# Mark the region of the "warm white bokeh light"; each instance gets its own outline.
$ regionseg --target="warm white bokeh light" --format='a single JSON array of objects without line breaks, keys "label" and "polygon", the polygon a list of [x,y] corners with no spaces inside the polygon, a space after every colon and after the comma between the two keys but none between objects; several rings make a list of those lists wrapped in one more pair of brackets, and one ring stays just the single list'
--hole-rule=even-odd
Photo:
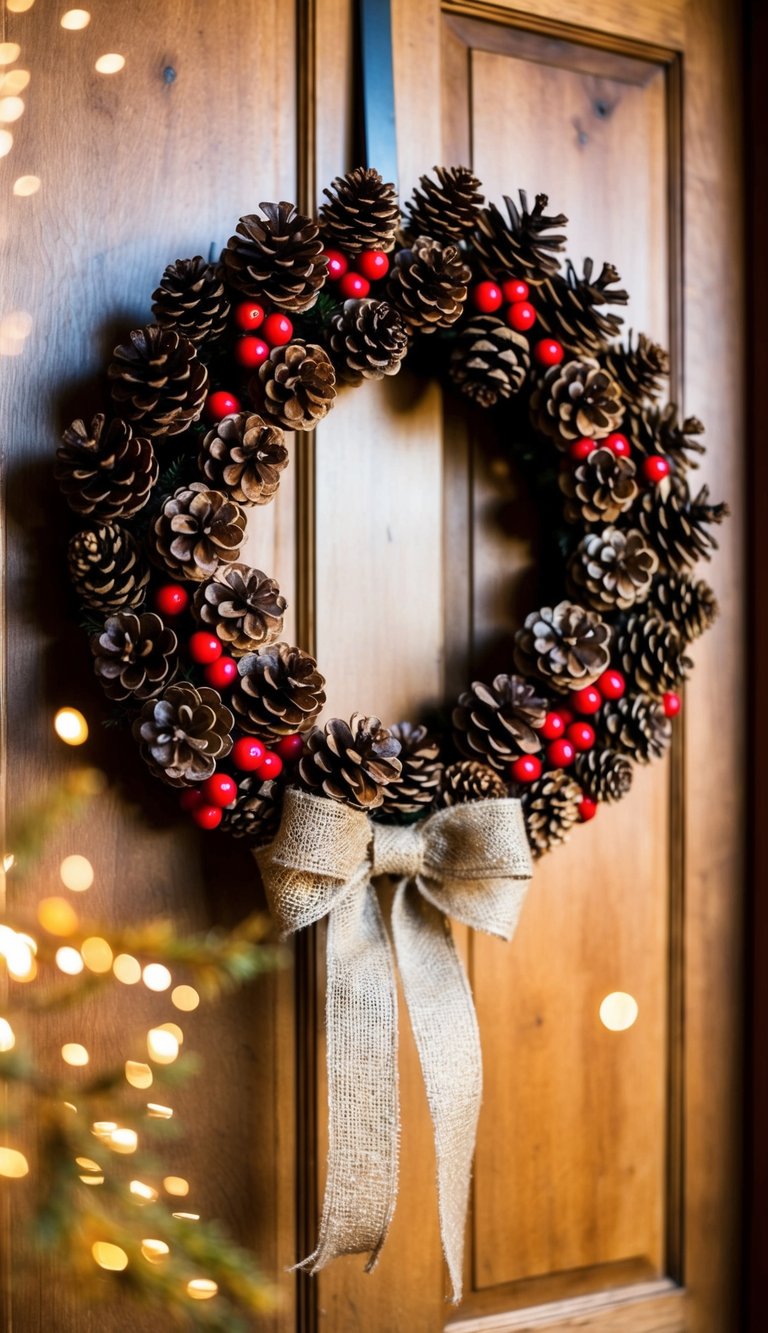
[{"label": "warm white bokeh light", "polygon": [[200,1005],[200,997],[197,991],[192,987],[188,985],[179,985],[174,988],[171,995],[171,1000],[175,1007],[184,1012],[192,1012]]},{"label": "warm white bokeh light", "polygon": [[637,1019],[639,1010],[637,1002],[633,996],[625,992],[618,991],[607,994],[600,1005],[599,1012],[600,1020],[606,1028],[612,1031],[624,1031],[631,1027]]},{"label": "warm white bokeh light", "polygon": [[0,99],[0,122],[6,124],[14,123],[21,117],[25,109],[25,104],[22,98],[18,96],[2,96]]},{"label": "warm white bokeh light", "polygon": [[82,30],[89,24],[91,16],[87,10],[75,8],[65,12],[60,21],[62,28],[71,31]]},{"label": "warm white bokeh light", "polygon": [[20,1179],[28,1174],[29,1166],[26,1157],[20,1151],[6,1147],[0,1147],[0,1175],[10,1179]]},{"label": "warm white bokeh light", "polygon": [[81,952],[86,966],[93,972],[97,974],[103,974],[111,971],[113,960],[113,952],[107,941],[100,937],[87,937],[81,945]]},{"label": "warm white bokeh light", "polygon": [[159,1104],[151,1103],[147,1103],[147,1109],[148,1115],[152,1118],[171,1119],[173,1115],[172,1108]]},{"label": "warm white bokeh light", "polygon": [[82,972],[84,967],[83,959],[79,951],[72,947],[68,946],[63,946],[56,951],[55,959],[56,965],[64,974],[75,976]]},{"label": "warm white bokeh light", "polygon": [[150,1066],[145,1063],[130,1060],[125,1062],[125,1077],[127,1082],[132,1086],[139,1089],[146,1089],[152,1086],[154,1077]]},{"label": "warm white bokeh light", "polygon": [[62,882],[67,889],[74,892],[83,892],[90,888],[94,881],[94,869],[87,857],[79,854],[72,854],[65,857],[60,864],[59,871]]},{"label": "warm white bokeh light", "polygon": [[13,145],[13,134],[9,131],[4,129],[0,131],[0,157],[6,156],[10,151]]},{"label": "warm white bokeh light", "polygon": [[38,192],[41,186],[41,182],[39,177],[32,175],[20,176],[14,183],[13,188],[14,195],[18,197],[29,197]]},{"label": "warm white bokeh light", "polygon": [[132,1196],[140,1203],[148,1203],[157,1201],[158,1197],[158,1191],[145,1183],[137,1180],[132,1180],[129,1185],[129,1189]]},{"label": "warm white bokeh light", "polygon": [[8,12],[18,14],[26,12],[34,6],[35,0],[6,0],[6,8]]},{"label": "warm white bokeh light", "polygon": [[74,1067],[80,1067],[89,1064],[89,1054],[86,1048],[80,1043],[65,1043],[61,1049],[61,1055],[64,1062]]},{"label": "warm white bokeh light", "polygon": [[63,898],[55,896],[43,899],[39,902],[37,910],[37,917],[40,924],[49,934],[65,937],[72,934],[78,929],[79,921],[77,914],[69,901]]},{"label": "warm white bokeh light", "polygon": [[166,1176],[163,1181],[163,1186],[166,1192],[174,1196],[185,1197],[189,1194],[189,1182],[184,1178],[176,1176]]},{"label": "warm white bokeh light", "polygon": [[157,1064],[169,1064],[175,1061],[179,1053],[179,1044],[177,1038],[171,1033],[161,1028],[149,1029],[147,1036],[147,1046],[150,1058]]},{"label": "warm white bokeh light", "polygon": [[213,1280],[204,1278],[190,1280],[187,1284],[187,1291],[190,1297],[199,1300],[206,1300],[215,1297],[218,1292],[218,1285]]},{"label": "warm white bokeh light", "polygon": [[116,1127],[105,1140],[109,1146],[117,1153],[130,1154],[136,1151],[138,1146],[138,1136],[135,1130],[123,1127]]},{"label": "warm white bokeh light", "polygon": [[179,1025],[173,1022],[167,1022],[162,1024],[158,1025],[158,1030],[167,1032],[174,1036],[180,1047],[184,1043],[184,1034]]},{"label": "warm white bokeh light", "polygon": [[0,94],[5,95],[16,95],[24,91],[29,84],[31,76],[29,70],[18,68],[9,71],[0,77]]},{"label": "warm white bokeh light", "polygon": [[13,64],[19,57],[21,50],[19,44],[12,42],[4,42],[0,44],[0,65],[4,65]]},{"label": "warm white bokeh light", "polygon": [[148,989],[157,992],[161,992],[166,990],[170,987],[172,980],[171,974],[168,968],[161,964],[153,963],[144,967],[142,976],[144,983]]},{"label": "warm white bokeh light", "polygon": [[170,1251],[169,1246],[161,1240],[149,1238],[142,1240],[141,1249],[142,1256],[149,1262],[154,1263],[160,1262],[169,1255]]},{"label": "warm white bokeh light", "polygon": [[84,715],[78,710],[68,706],[57,711],[54,720],[54,729],[61,740],[70,745],[76,746],[84,743],[88,737],[88,725]]},{"label": "warm white bokeh light", "polygon": [[121,954],[114,958],[112,966],[113,973],[117,979],[124,984],[129,985],[137,984],[141,978],[141,965],[135,957],[127,954]]},{"label": "warm white bokeh light", "polygon": [[128,1257],[125,1251],[120,1247],[111,1243],[98,1241],[92,1245],[92,1255],[96,1263],[102,1268],[109,1271],[123,1271],[128,1265]]},{"label": "warm white bokeh light", "polygon": [[108,53],[101,56],[96,60],[95,65],[96,71],[102,74],[113,74],[122,70],[125,65],[125,57],[117,53]]},{"label": "warm white bokeh light", "polygon": [[0,1018],[0,1053],[4,1053],[13,1049],[15,1045],[15,1035],[11,1026],[5,1018]]}]

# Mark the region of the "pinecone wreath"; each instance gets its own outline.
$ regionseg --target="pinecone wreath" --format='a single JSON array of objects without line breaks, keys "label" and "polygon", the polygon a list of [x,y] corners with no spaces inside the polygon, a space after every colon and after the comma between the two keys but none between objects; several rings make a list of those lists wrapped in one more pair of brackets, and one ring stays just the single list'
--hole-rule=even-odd
[{"label": "pinecone wreath", "polygon": [[[87,622],[95,676],[131,729],[151,773],[179,791],[181,808],[204,830],[218,827],[259,847],[275,836],[287,783],[401,825],[468,802],[520,799],[534,856],[541,856],[630,788],[634,764],[660,758],[669,747],[691,663],[686,652],[718,616],[715,594],[695,569],[716,550],[715,530],[728,511],[690,478],[703,455],[702,422],[665,400],[668,353],[644,332],[622,334],[627,295],[615,266],[586,259],[579,271],[563,255],[567,221],[542,194],[485,202],[482,184],[466,165],[436,165],[404,202],[374,168],[358,167],[331,182],[315,217],[286,201],[263,203],[236,222],[220,256],[180,258],[166,266],[151,297],[152,322],[121,337],[106,367],[107,400],[95,414],[72,421],[59,444],[53,468],[73,521],[67,553],[69,575]],[[324,450],[334,448],[325,424],[340,394],[397,375],[406,366],[414,377],[435,376],[472,411],[486,416],[476,440],[484,452],[492,426],[499,446],[489,476],[518,469],[542,508],[540,600],[516,629],[491,680],[477,672],[455,700],[432,701],[442,722],[429,730],[417,720],[387,725],[374,716],[322,719],[326,682],[313,655],[284,641],[285,600],[271,571],[244,563],[246,551],[270,549],[259,524],[265,507],[277,497],[300,432],[322,427]],[[344,536],[343,506],[357,501],[352,477],[339,496],[338,540]],[[371,505],[371,528],[384,521]],[[494,521],[509,522],[501,503]]]}]

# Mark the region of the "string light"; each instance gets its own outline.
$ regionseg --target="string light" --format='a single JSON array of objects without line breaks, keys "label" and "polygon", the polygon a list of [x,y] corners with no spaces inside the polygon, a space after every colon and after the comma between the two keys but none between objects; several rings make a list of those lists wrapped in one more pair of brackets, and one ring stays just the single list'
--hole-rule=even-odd
[{"label": "string light", "polygon": [[13,979],[24,983],[32,981],[38,973],[34,955],[34,951],[27,940],[19,935],[9,932],[13,938],[0,946],[0,954],[5,957],[6,965],[9,976]]},{"label": "string light", "polygon": [[151,1263],[156,1263],[161,1261],[169,1255],[170,1251],[169,1246],[161,1240],[153,1239],[143,1239],[141,1245],[141,1253],[146,1260]]},{"label": "string light", "polygon": [[17,1150],[7,1147],[0,1147],[0,1175],[10,1179],[21,1179],[29,1173],[29,1164],[24,1154]]},{"label": "string light", "polygon": [[147,1103],[147,1111],[150,1118],[171,1119],[173,1115],[173,1110],[169,1107],[153,1103]]},{"label": "string light", "polygon": [[174,1036],[180,1046],[183,1044],[184,1038],[183,1032],[179,1025],[173,1022],[167,1022],[158,1026],[158,1030],[167,1032]]},{"label": "string light", "polygon": [[66,12],[61,18],[60,23],[63,28],[70,31],[81,30],[89,24],[91,17],[90,13],[86,10],[82,9],[73,9]]},{"label": "string light", "polygon": [[599,1014],[602,1023],[609,1031],[625,1031],[633,1025],[638,1017],[639,1009],[637,1002],[633,996],[627,993],[618,991],[607,994],[600,1005]]},{"label": "string light", "polygon": [[102,1168],[95,1162],[91,1159],[84,1157],[76,1157],[76,1164],[81,1167],[83,1173],[79,1177],[82,1183],[91,1186],[96,1186],[104,1184],[105,1179]]},{"label": "string light", "polygon": [[137,1150],[138,1144],[138,1136],[135,1130],[128,1128],[118,1127],[114,1129],[106,1140],[110,1148],[114,1151],[121,1154],[131,1154]]},{"label": "string light", "polygon": [[56,965],[62,972],[68,975],[77,975],[83,971],[84,964],[81,954],[75,949],[69,946],[63,946],[56,951],[55,959]]},{"label": "string light", "polygon": [[13,64],[19,58],[21,50],[20,46],[16,43],[12,42],[4,42],[0,44],[0,65],[4,65]]},{"label": "string light", "polygon": [[93,867],[87,857],[79,854],[72,854],[65,857],[60,864],[59,872],[62,882],[67,889],[74,892],[83,892],[91,887],[95,877]]},{"label": "string light", "polygon": [[26,12],[33,7],[35,0],[6,0],[6,7],[8,12],[18,14]]},{"label": "string light", "polygon": [[159,1064],[171,1064],[177,1059],[179,1052],[179,1043],[174,1035],[161,1028],[152,1028],[147,1035],[147,1046],[150,1059]]},{"label": "string light", "polygon": [[13,95],[0,97],[0,122],[7,124],[16,122],[23,115],[25,108],[25,104],[22,98]]},{"label": "string light", "polygon": [[148,989],[157,992],[162,992],[166,990],[170,987],[172,980],[171,974],[168,968],[161,964],[153,963],[144,967],[142,975],[144,983]]},{"label": "string light", "polygon": [[190,1280],[187,1284],[187,1292],[191,1298],[199,1300],[206,1300],[211,1299],[217,1295],[219,1289],[217,1283],[210,1279],[200,1278]]},{"label": "string light", "polygon": [[66,899],[59,897],[51,897],[40,900],[37,910],[37,917],[40,924],[49,934],[66,937],[74,933],[78,929],[79,921],[77,914],[72,906]]},{"label": "string light", "polygon": [[16,95],[24,91],[29,84],[31,76],[29,70],[18,68],[8,72],[0,77],[0,91],[3,95],[12,94]]},{"label": "string light", "polygon": [[103,1141],[108,1141],[112,1134],[118,1127],[116,1122],[108,1121],[99,1121],[92,1124],[91,1131],[95,1136]]},{"label": "string light", "polygon": [[188,985],[179,985],[174,988],[171,995],[171,1000],[175,1007],[184,1012],[190,1012],[196,1009],[200,1003],[200,997],[197,991],[192,987]]},{"label": "string light", "polygon": [[148,1203],[157,1201],[159,1196],[158,1191],[146,1184],[137,1180],[132,1180],[129,1185],[129,1190],[132,1196],[140,1203]]},{"label": "string light", "polygon": [[112,966],[113,973],[117,980],[127,985],[137,984],[141,979],[141,965],[132,955],[120,954],[114,960]]},{"label": "string light", "polygon": [[125,65],[125,57],[117,53],[108,53],[99,57],[95,63],[95,68],[97,72],[104,74],[113,74],[121,71]]},{"label": "string light", "polygon": [[109,1242],[97,1241],[92,1245],[91,1252],[94,1259],[98,1266],[109,1271],[123,1271],[128,1265],[128,1256],[122,1248]]},{"label": "string light", "polygon": [[184,1178],[173,1176],[166,1176],[163,1181],[163,1187],[167,1193],[174,1196],[183,1197],[187,1196],[189,1192],[189,1182]]},{"label": "string light", "polygon": [[6,1019],[0,1017],[0,1052],[5,1053],[13,1049],[15,1045],[15,1035],[11,1026]]},{"label": "string light", "polygon": [[39,177],[32,175],[18,177],[13,186],[13,192],[16,197],[29,197],[35,194],[41,188],[41,182]]},{"label": "string light", "polygon": [[150,1066],[145,1063],[128,1060],[125,1064],[125,1076],[126,1080],[132,1087],[140,1089],[146,1089],[152,1086],[153,1080],[153,1074]]},{"label": "string light", "polygon": [[81,945],[82,956],[87,967],[96,974],[103,974],[111,971],[113,960],[113,952],[107,941],[100,937],[87,937]]},{"label": "string light", "polygon": [[54,718],[54,729],[61,740],[70,745],[75,746],[83,744],[88,738],[88,724],[83,714],[75,708],[66,707],[58,710]]},{"label": "string light", "polygon": [[10,151],[13,145],[13,134],[9,131],[4,129],[0,131],[0,157],[6,156]]},{"label": "string light", "polygon": [[61,1055],[64,1062],[73,1067],[81,1067],[88,1064],[90,1058],[87,1050],[81,1043],[65,1043],[61,1049]]}]

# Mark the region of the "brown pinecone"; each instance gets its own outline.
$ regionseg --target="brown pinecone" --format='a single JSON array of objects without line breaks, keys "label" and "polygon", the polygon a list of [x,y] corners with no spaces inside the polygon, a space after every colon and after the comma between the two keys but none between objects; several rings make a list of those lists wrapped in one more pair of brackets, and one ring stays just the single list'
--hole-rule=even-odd
[{"label": "brown pinecone", "polygon": [[676,691],[689,672],[692,662],[684,654],[685,645],[681,634],[674,624],[666,622],[657,612],[650,610],[630,614],[617,636],[615,652],[620,668],[627,678],[631,693],[639,692],[657,698],[669,691]]},{"label": "brown pinecone", "polygon": [[383,803],[386,784],[398,780],[401,770],[399,758],[400,743],[389,729],[383,727],[378,718],[353,714],[349,724],[338,718],[329,719],[324,728],[315,727],[308,734],[299,767],[300,778],[308,790],[366,811],[380,807]]},{"label": "brown pinecone", "polygon": [[459,751],[469,759],[479,759],[502,771],[521,754],[535,754],[543,747],[537,729],[543,724],[547,710],[547,702],[538,695],[530,682],[515,675],[499,674],[490,685],[474,681],[469,690],[461,694],[452,714],[454,740]]},{"label": "brown pinecone", "polygon": [[446,767],[443,774],[440,801],[441,806],[446,807],[468,802],[490,799],[500,799],[508,796],[507,785],[495,770],[487,764],[472,760],[462,760]]},{"label": "brown pinecone", "polygon": [[277,583],[261,571],[240,563],[220,565],[213,576],[196,590],[193,603],[194,613],[200,624],[211,630],[225,645],[227,651],[235,658],[253,652],[279,638],[283,625],[283,614],[286,608],[285,598],[280,594]]},{"label": "brown pinecone", "polygon": [[357,384],[364,379],[377,380],[397,373],[408,350],[408,332],[397,310],[387,302],[373,299],[349,299],[331,318],[328,336],[330,354],[340,378],[348,383]]},{"label": "brown pinecone", "polygon": [[559,486],[566,498],[562,513],[568,522],[588,525],[598,523],[614,523],[622,513],[631,508],[639,492],[634,461],[629,458],[617,455],[605,447],[594,450],[581,462],[563,467],[558,476]]},{"label": "brown pinecone", "polygon": [[466,301],[471,272],[457,246],[451,243],[445,244],[427,237],[418,237],[410,248],[398,249],[388,285],[388,298],[398,310],[410,332],[428,333],[451,327],[461,315]]},{"label": "brown pinecone", "polygon": [[594,749],[577,756],[575,768],[575,777],[582,787],[584,792],[591,800],[609,802],[617,801],[627,794],[631,786],[633,774],[632,766],[627,758],[608,749]]},{"label": "brown pinecone", "polygon": [[250,845],[257,847],[272,842],[280,823],[284,785],[273,781],[263,782],[255,776],[248,776],[238,783],[238,794],[233,805],[224,809],[221,829],[235,837],[247,839]]},{"label": "brown pinecone", "polygon": [[160,697],[148,700],[132,725],[133,736],[140,744],[142,756],[155,774],[175,787],[202,781],[214,772],[217,760],[224,758],[231,750],[234,718],[216,691],[206,686],[197,688],[187,681],[167,686]]},{"label": "brown pinecone", "polygon": [[407,219],[406,228],[411,237],[426,236],[443,241],[456,241],[468,238],[474,227],[484,201],[480,183],[470,169],[462,166],[449,168],[434,166],[435,179],[427,175],[420,176],[420,189],[414,189],[412,200],[406,206]]},{"label": "brown pinecone", "polygon": [[523,387],[530,364],[529,346],[526,339],[494,316],[475,315],[457,336],[450,361],[450,377],[462,392],[481,407],[493,407],[499,401],[515,394]]},{"label": "brown pinecone", "polygon": [[226,491],[231,499],[242,505],[264,505],[274,498],[280,483],[280,473],[288,463],[288,453],[281,430],[255,413],[241,412],[224,417],[204,436],[198,460],[200,470],[213,488]]},{"label": "brown pinecone", "polygon": [[593,610],[608,612],[618,609],[625,610],[648,599],[654,574],[658,568],[658,559],[640,532],[634,529],[622,530],[609,526],[585,535],[574,552],[569,563],[568,572],[577,597],[586,596],[586,602]]},{"label": "brown pinecone", "polygon": [[684,476],[688,469],[698,467],[697,463],[690,455],[703,454],[706,450],[696,437],[704,433],[704,426],[697,417],[689,417],[680,422],[677,407],[673,402],[661,409],[653,405],[636,412],[630,404],[632,416],[632,442],[634,451],[641,456],[661,454],[668,458],[675,473]]},{"label": "brown pinecone", "polygon": [[704,580],[693,581],[685,575],[661,574],[654,581],[651,593],[651,601],[663,618],[676,626],[686,644],[692,642],[713,625],[719,613],[718,603],[712,590]]},{"label": "brown pinecone", "polygon": [[200,255],[190,259],[180,259],[166,268],[158,288],[153,294],[152,312],[160,328],[173,328],[197,345],[217,340],[225,331],[230,309],[220,271],[205,262]]},{"label": "brown pinecone", "polygon": [[178,644],[177,636],[155,613],[149,612],[138,615],[131,612],[119,612],[107,619],[101,632],[90,637],[90,645],[94,658],[94,669],[108,697],[115,700],[123,700],[132,696],[143,701],[157,694],[175,677],[178,666],[175,656]]},{"label": "brown pinecone", "polygon": [[93,609],[108,612],[137,607],[145,601],[149,576],[149,569],[132,534],[118,525],[94,523],[71,537],[68,548],[68,567],[71,580],[78,595],[85,605]]},{"label": "brown pinecone", "polygon": [[560,692],[593,685],[610,663],[610,628],[598,615],[564,599],[554,607],[545,607],[530,614],[515,635],[514,660],[519,671],[525,675],[539,677]]},{"label": "brown pinecone", "polygon": [[508,196],[504,196],[509,220],[505,220],[495,203],[480,212],[472,240],[474,252],[488,277],[497,280],[503,275],[511,274],[533,285],[539,285],[546,277],[558,272],[559,262],[555,255],[562,250],[566,239],[563,234],[552,234],[553,229],[566,225],[568,219],[563,215],[546,216],[544,211],[548,205],[548,195],[536,194],[534,209],[529,212],[526,191],[519,190],[520,209]]},{"label": "brown pinecone", "polygon": [[75,420],[63,434],[63,444],[56,451],[55,476],[70,507],[80,514],[92,514],[102,519],[131,518],[145,505],[158,476],[158,464],[150,440],[134,435],[130,425],[118,418],[113,420],[105,431],[105,414],[96,414],[88,429],[82,419]]},{"label": "brown pinecone", "polygon": [[593,278],[594,266],[592,259],[586,258],[583,267],[583,277],[579,278],[571,261],[567,259],[565,275],[556,273],[546,279],[536,293],[536,308],[539,325],[544,333],[554,337],[573,355],[596,355],[604,349],[605,344],[617,337],[623,322],[623,318],[605,308],[611,305],[625,305],[629,298],[627,291],[613,287],[620,279],[617,269],[605,262],[599,274]]},{"label": "brown pinecone", "polygon": [[607,372],[619,383],[625,403],[640,407],[649,399],[658,398],[663,388],[662,380],[669,375],[669,356],[666,350],[643,334],[639,335],[636,347],[630,330],[626,345],[607,348],[603,357],[603,364]]},{"label": "brown pinecone", "polygon": [[259,204],[265,218],[250,214],[239,219],[235,235],[230,238],[222,254],[223,271],[229,283],[248,297],[265,300],[280,309],[298,313],[310,309],[315,303],[326,278],[328,264],[316,221],[299,213],[292,204],[286,202],[274,203],[267,202]]},{"label": "brown pinecone", "polygon": [[296,341],[286,345],[274,347],[252,382],[254,396],[261,394],[264,400],[264,410],[287,430],[312,430],[331,408],[336,397],[335,374],[332,363],[324,349],[318,345]]},{"label": "brown pinecone", "polygon": [[401,765],[401,774],[389,782],[384,789],[380,815],[392,817],[423,814],[434,801],[439,791],[443,769],[439,756],[439,743],[428,735],[427,729],[424,725],[414,726],[406,721],[388,728],[390,733],[400,745],[399,757]]},{"label": "brown pinecone", "polygon": [[718,544],[710,530],[711,525],[720,523],[730,512],[726,503],[709,505],[709,487],[703,486],[695,498],[691,497],[686,481],[681,476],[670,476],[661,483],[646,490],[641,497],[637,510],[637,524],[658,554],[661,568],[666,572],[679,573],[685,572],[701,558],[711,559],[711,549],[718,549]]},{"label": "brown pinecone", "polygon": [[570,830],[579,820],[579,807],[583,794],[580,787],[569,773],[560,768],[545,772],[538,780],[525,787],[521,799],[527,834],[532,856],[537,860],[554,847],[567,841]]},{"label": "brown pinecone", "polygon": [[531,401],[531,415],[534,426],[551,437],[559,449],[566,450],[570,442],[581,437],[600,439],[619,429],[625,410],[619,386],[594,358],[586,357],[579,360],[566,361],[548,370],[533,393]]},{"label": "brown pinecone", "polygon": [[321,206],[319,216],[321,229],[326,245],[338,248],[351,257],[369,249],[389,251],[393,248],[400,215],[395,187],[390,183],[385,183],[375,169],[358,167],[333,181],[331,188],[322,191],[329,202]]},{"label": "brown pinecone", "polygon": [[208,386],[208,371],[198,358],[195,346],[190,340],[175,330],[151,325],[130,333],[130,342],[116,347],[108,371],[113,398],[125,419],[140,426],[142,434],[156,436],[179,434],[200,417],[205,402]]},{"label": "brown pinecone", "polygon": [[240,679],[231,696],[232,705],[242,729],[268,742],[304,730],[325,705],[324,680],[314,659],[300,649],[283,643],[277,643],[241,658],[238,664]]},{"label": "brown pinecone", "polygon": [[158,561],[172,576],[198,581],[209,578],[221,562],[230,563],[238,560],[247,518],[240,506],[220,492],[208,489],[204,482],[195,482],[179,488],[165,500],[150,533],[151,549]]},{"label": "brown pinecone", "polygon": [[665,714],[663,704],[659,701],[640,694],[625,696],[614,701],[605,701],[601,715],[602,725],[607,735],[610,748],[641,763],[647,763],[662,756],[671,742],[672,730],[671,721]]}]

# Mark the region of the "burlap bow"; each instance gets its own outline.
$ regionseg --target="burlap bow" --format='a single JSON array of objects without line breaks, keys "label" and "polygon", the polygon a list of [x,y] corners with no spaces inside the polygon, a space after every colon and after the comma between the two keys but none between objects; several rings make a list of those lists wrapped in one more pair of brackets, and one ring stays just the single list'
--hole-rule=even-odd
[{"label": "burlap bow", "polygon": [[372,879],[385,874],[398,878],[391,917],[393,943],[425,1083],[435,1137],[441,1234],[455,1302],[461,1298],[464,1231],[482,1083],[479,1033],[470,987],[454,946],[447,917],[508,940],[513,935],[532,870],[519,800],[502,799],[463,804],[439,811],[419,824],[402,827],[372,823],[366,813],[289,787],[278,836],[268,848],[256,853],[273,915],[286,936],[328,915],[326,1003],[329,1135],[327,1180],[318,1243],[314,1253],[298,1266],[315,1273],[340,1254],[369,1252],[368,1271],[374,1266],[391,1222],[397,1194],[399,1122],[397,1059],[397,1004],[395,962]]}]

